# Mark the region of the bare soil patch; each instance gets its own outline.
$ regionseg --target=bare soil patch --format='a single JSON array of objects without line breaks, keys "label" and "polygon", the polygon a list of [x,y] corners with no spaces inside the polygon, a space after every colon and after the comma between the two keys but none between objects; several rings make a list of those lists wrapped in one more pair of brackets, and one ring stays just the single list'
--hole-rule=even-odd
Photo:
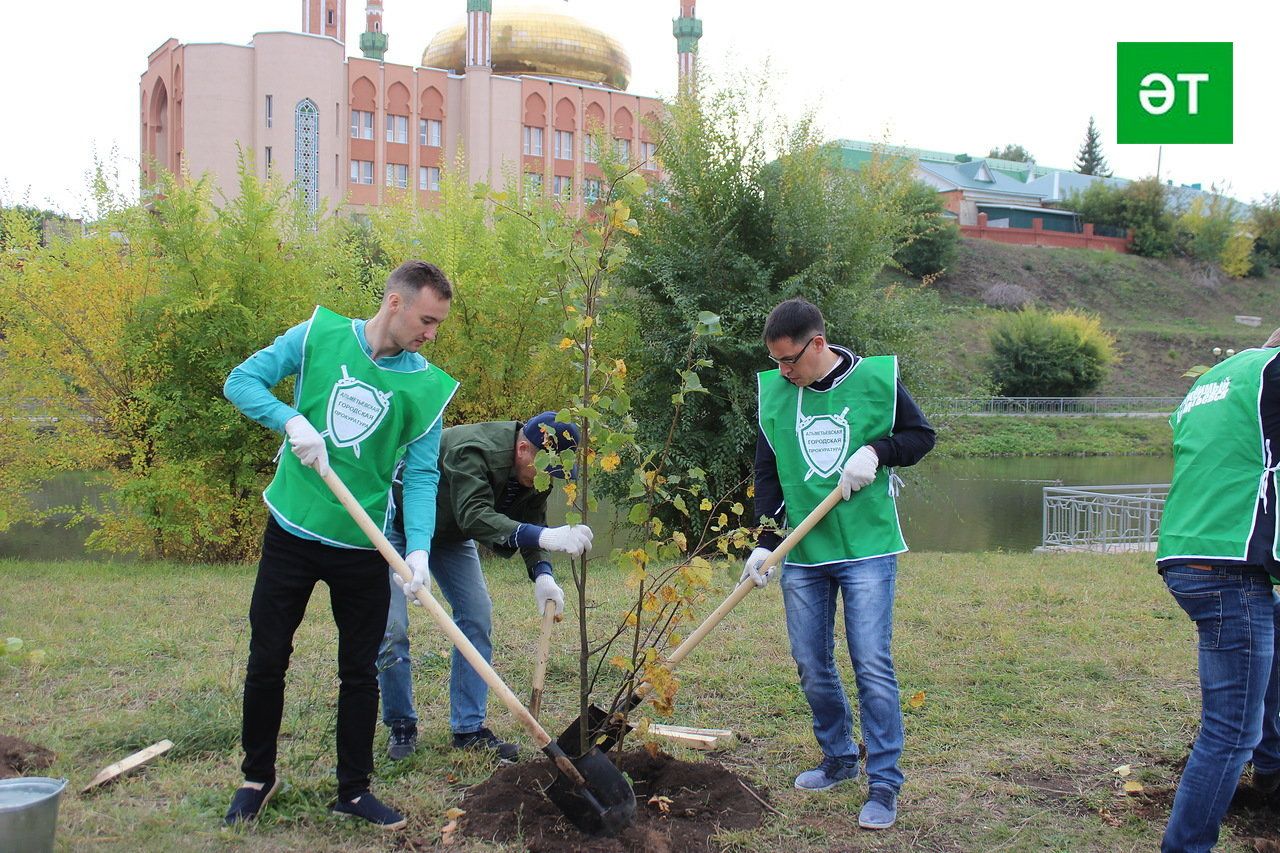
[{"label": "bare soil patch", "polygon": [[55,752],[12,736],[0,735],[0,778],[9,778],[27,775],[31,775],[33,771],[38,771],[50,766],[56,757]]},{"label": "bare soil patch", "polygon": [[567,853],[574,850],[595,853],[686,853],[716,849],[709,839],[720,831],[756,828],[763,820],[766,810],[767,793],[713,761],[694,763],[682,761],[660,751],[653,755],[642,749],[624,753],[616,763],[632,780],[638,802],[635,822],[616,838],[591,838],[577,831],[541,792],[551,783],[555,772],[548,761],[527,762],[501,768],[488,780],[470,789],[460,807],[467,813],[460,820],[460,832],[471,837],[506,842],[523,842],[531,853]]}]

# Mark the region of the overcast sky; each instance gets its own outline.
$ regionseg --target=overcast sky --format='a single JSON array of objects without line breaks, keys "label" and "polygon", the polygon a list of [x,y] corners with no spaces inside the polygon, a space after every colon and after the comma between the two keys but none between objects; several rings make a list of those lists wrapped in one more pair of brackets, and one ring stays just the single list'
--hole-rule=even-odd
[{"label": "overcast sky", "polygon": [[[1280,4],[1272,0],[1087,4],[964,4],[955,2],[863,3],[834,0],[783,3],[760,0],[699,0],[696,11],[705,24],[700,56],[713,69],[728,74],[768,64],[777,76],[781,108],[791,116],[813,108],[827,136],[983,155],[993,146],[1020,143],[1044,166],[1071,169],[1090,115],[1095,115],[1106,155],[1117,176],[1137,178],[1156,173],[1157,146],[1115,144],[1115,50],[1117,41],[1234,41],[1234,145],[1164,146],[1160,177],[1178,182],[1229,185],[1234,196],[1248,202],[1280,189],[1280,47]],[[100,0],[5,0],[0,10],[0,74],[10,105],[0,143],[0,203],[26,202],[77,213],[82,209],[84,177],[95,152],[106,158],[117,148],[120,173],[133,180],[138,161],[138,81],[150,52],[171,36],[185,42],[217,41],[244,44],[258,31],[297,30],[301,21],[301,0],[134,0],[112,4]],[[634,93],[668,97],[676,85],[676,61],[671,26],[679,0],[494,0],[495,8],[539,6],[573,14],[619,38],[632,59]],[[433,33],[464,18],[465,0],[384,0],[390,62],[416,64]],[[358,54],[358,36],[364,28],[364,4],[348,7],[348,53]]]}]

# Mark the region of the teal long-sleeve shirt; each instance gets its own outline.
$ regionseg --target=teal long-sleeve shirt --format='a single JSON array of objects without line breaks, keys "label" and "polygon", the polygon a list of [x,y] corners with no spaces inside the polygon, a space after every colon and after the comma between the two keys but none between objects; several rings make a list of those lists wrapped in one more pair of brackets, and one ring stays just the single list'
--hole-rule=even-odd
[{"label": "teal long-sleeve shirt", "polygon": [[[225,383],[223,391],[227,399],[249,418],[270,429],[283,434],[285,422],[301,413],[297,410],[298,392],[296,385],[292,407],[278,399],[269,390],[289,375],[298,376],[301,367],[305,337],[309,326],[309,319],[291,328],[276,338],[272,344],[258,351],[232,370]],[[438,462],[442,418],[428,432],[407,445],[404,463],[404,489],[402,515],[406,520],[407,551],[422,550],[429,551],[435,528],[435,509],[439,479]],[[420,368],[423,356],[405,351],[377,360],[376,364],[383,368],[408,371]],[[358,341],[366,353],[373,356],[365,335],[365,320],[357,320],[355,325]],[[308,539],[315,539],[272,512],[277,522],[292,534]]]}]

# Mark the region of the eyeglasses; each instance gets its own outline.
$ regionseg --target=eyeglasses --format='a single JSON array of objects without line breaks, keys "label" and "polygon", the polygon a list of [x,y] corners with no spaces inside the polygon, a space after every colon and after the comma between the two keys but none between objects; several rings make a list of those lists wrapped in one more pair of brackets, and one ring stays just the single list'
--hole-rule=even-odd
[{"label": "eyeglasses", "polygon": [[817,335],[814,335],[806,342],[799,352],[791,356],[776,358],[770,354],[768,358],[775,363],[781,365],[793,365],[797,363],[804,354],[810,344],[816,339]]}]

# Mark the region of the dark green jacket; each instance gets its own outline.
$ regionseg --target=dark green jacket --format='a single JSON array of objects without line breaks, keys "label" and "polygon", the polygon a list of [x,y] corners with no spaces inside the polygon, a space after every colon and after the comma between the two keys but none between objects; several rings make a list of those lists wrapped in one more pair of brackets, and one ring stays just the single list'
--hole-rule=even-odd
[{"label": "dark green jacket", "polygon": [[[546,526],[546,502],[550,493],[522,487],[513,477],[516,438],[523,424],[517,420],[460,425],[443,429],[441,436],[438,467],[440,471],[433,542],[458,542],[472,539],[504,557],[512,556],[518,550],[508,544],[521,522]],[[552,562],[550,553],[540,548],[520,549],[530,575],[537,562]],[[397,517],[397,526],[403,522]]]}]

